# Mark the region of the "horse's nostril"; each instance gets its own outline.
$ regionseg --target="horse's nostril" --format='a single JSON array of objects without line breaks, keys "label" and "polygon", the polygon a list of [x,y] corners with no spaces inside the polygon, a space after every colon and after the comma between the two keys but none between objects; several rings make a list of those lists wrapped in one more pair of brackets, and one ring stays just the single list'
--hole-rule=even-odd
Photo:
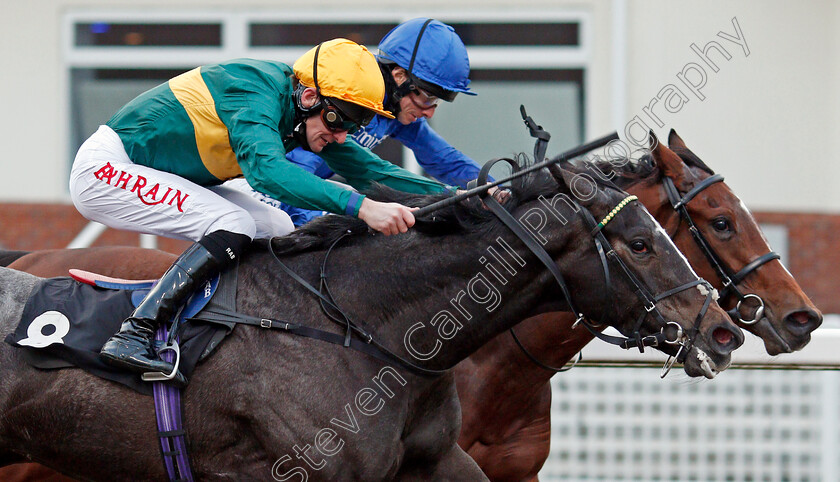
[{"label": "horse's nostril", "polygon": [[730,331],[724,328],[716,328],[713,332],[713,338],[719,345],[724,346],[728,345],[734,338],[734,334]]},{"label": "horse's nostril", "polygon": [[822,316],[817,312],[807,309],[789,313],[784,319],[787,329],[794,334],[803,336],[806,335],[821,325],[822,321]]},{"label": "horse's nostril", "polygon": [[793,313],[789,316],[790,321],[800,324],[804,324],[808,323],[812,319],[808,312],[802,311],[797,312]]}]

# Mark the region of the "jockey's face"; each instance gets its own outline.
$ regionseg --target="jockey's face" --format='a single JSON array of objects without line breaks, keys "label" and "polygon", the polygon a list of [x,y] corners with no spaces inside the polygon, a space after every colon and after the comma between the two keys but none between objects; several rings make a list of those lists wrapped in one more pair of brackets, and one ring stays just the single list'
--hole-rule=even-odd
[{"label": "jockey's face", "polygon": [[[341,130],[332,130],[327,127],[324,122],[321,115],[312,115],[305,120],[306,128],[306,137],[311,151],[315,153],[321,152],[326,145],[333,142],[342,144],[346,141],[347,131]],[[302,103],[306,106],[313,106],[317,100],[317,94],[314,88],[307,88],[301,96]]]},{"label": "jockey's face", "polygon": [[[404,96],[400,101],[400,111],[396,118],[402,125],[407,125],[421,118],[426,118],[431,119],[434,115],[437,104],[433,103],[435,98],[422,91],[418,93],[415,91]],[[409,79],[404,69],[397,67],[393,69],[392,74],[398,86]]]}]

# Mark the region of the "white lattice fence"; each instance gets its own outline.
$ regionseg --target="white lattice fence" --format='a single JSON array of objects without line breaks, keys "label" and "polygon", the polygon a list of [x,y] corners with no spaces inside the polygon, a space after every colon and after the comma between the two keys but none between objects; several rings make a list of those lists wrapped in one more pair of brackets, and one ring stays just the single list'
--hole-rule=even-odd
[{"label": "white lattice fence", "polygon": [[819,330],[814,341],[799,355],[777,357],[771,360],[760,352],[760,345],[755,343],[739,359],[753,367],[764,358],[778,369],[732,368],[712,380],[699,380],[673,373],[661,381],[658,368],[621,368],[581,367],[553,377],[552,428],[552,448],[550,457],[540,475],[541,481],[610,481],[629,480],[652,481],[839,481],[840,474],[840,371],[791,369],[784,363],[785,357],[802,365],[824,365],[827,359],[840,368],[840,356],[835,355],[840,345],[833,343],[840,330]]}]

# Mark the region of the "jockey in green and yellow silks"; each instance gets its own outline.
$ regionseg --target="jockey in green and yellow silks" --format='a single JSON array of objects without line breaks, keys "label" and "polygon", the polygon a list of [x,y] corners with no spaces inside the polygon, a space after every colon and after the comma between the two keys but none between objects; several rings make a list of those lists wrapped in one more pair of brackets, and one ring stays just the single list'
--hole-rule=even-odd
[{"label": "jockey in green and yellow silks", "polygon": [[[160,322],[170,318],[196,287],[238,257],[251,239],[285,234],[294,229],[291,220],[279,211],[221,183],[240,176],[261,193],[290,204],[359,217],[372,228],[389,235],[404,232],[415,222],[410,208],[394,203],[380,203],[304,171],[285,159],[286,152],[299,146],[322,155],[329,165],[358,190],[375,181],[400,190],[419,193],[442,192],[447,187],[396,167],[345,137],[377,115],[392,116],[383,107],[385,88],[377,62],[367,49],[346,39],[335,39],[310,50],[291,67],[280,63],[243,59],[196,68],[146,92],[129,102],[80,147],[71,172],[70,187],[72,200],[83,216],[111,227],[196,241],[176,262],[102,350],[101,357],[111,364],[141,372],[159,372],[174,376],[172,364],[160,360],[150,343]],[[175,382],[185,385],[182,375]]]}]

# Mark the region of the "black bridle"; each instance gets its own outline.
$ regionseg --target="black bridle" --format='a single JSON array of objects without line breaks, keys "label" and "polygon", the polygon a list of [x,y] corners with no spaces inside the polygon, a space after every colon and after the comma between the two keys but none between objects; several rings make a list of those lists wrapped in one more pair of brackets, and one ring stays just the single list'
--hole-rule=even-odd
[{"label": "black bridle", "polygon": [[[576,307],[564,278],[558,267],[531,232],[527,230],[494,198],[486,192],[480,195],[485,204],[532,252],[546,267],[555,279],[570,309],[576,317],[575,326],[581,324],[597,338],[625,349],[637,348],[643,353],[646,346],[656,347],[662,344],[681,345],[676,354],[667,360],[661,376],[665,376],[676,361],[688,353],[699,331],[699,326],[715,296],[715,291],[708,282],[699,278],[654,296],[617,254],[603,232],[603,227],[629,203],[636,200],[635,196],[628,196],[599,223],[586,208],[576,204],[589,230],[602,264],[608,301],[611,297],[612,289],[610,261],[617,266],[631,285],[643,308],[631,332],[631,338],[607,335],[596,329]],[[696,286],[704,286],[706,297],[692,327],[686,333],[678,323],[666,320],[656,306],[657,302]],[[475,183],[480,186],[486,182],[489,171],[496,162],[506,161],[515,174],[520,168],[512,159],[503,158],[491,160],[483,166]],[[652,316],[661,328],[659,332],[644,336],[640,334],[641,327],[648,316]],[[540,362],[525,349],[511,329],[516,342],[529,358],[544,368],[560,371]],[[558,169],[554,164],[548,168]],[[555,179],[559,184],[561,179]]]},{"label": "black bridle", "polygon": [[[601,339],[627,349],[637,347],[643,352],[645,346],[657,346],[663,343],[681,345],[677,358],[684,348],[686,353],[693,343],[694,334],[712,299],[711,288],[691,333],[684,333],[678,323],[666,321],[656,307],[656,303],[664,298],[698,285],[709,285],[704,281],[699,279],[656,296],[652,295],[617,255],[601,230],[607,219],[598,224],[586,208],[579,209],[587,221],[607,277],[605,282],[610,285],[608,259],[617,264],[633,286],[645,309],[641,314],[636,325],[633,338],[627,338],[605,335],[592,328],[580,311],[576,309],[567,286],[556,264],[531,233],[524,229],[486,190],[489,186],[483,184],[484,190],[476,189],[476,193],[482,197],[485,204],[543,263],[553,275],[577,319],[576,324],[581,323]],[[329,319],[345,328],[344,336],[282,320],[256,317],[224,310],[214,314],[228,321],[273,329],[279,329],[294,334],[320,340],[354,349],[388,363],[395,363],[415,374],[428,377],[440,376],[448,371],[423,368],[394,353],[374,339],[373,335],[349,317],[336,303],[327,284],[327,264],[330,254],[339,242],[354,233],[348,231],[332,243],[325,256],[321,266],[320,289],[314,287],[285,265],[273,249],[273,244],[269,241],[269,250],[276,261],[287,274],[318,298],[322,308]],[[659,333],[643,336],[638,331],[647,316],[654,316],[662,327]],[[478,179],[485,180],[492,165],[501,160],[509,162],[517,172],[519,167],[512,159],[496,159],[487,163],[482,169]],[[670,358],[665,368],[669,370],[674,361]],[[441,202],[437,208],[443,207]]]},{"label": "black bridle", "polygon": [[[730,310],[728,313],[732,319],[746,325],[754,324],[763,317],[765,306],[763,299],[754,293],[743,294],[738,286],[744,279],[761,266],[771,261],[780,259],[780,255],[771,251],[750,262],[737,272],[733,272],[714,250],[702,233],[695,225],[687,208],[687,204],[701,192],[715,183],[724,181],[724,177],[719,174],[715,174],[698,183],[682,197],[671,178],[665,176],[663,182],[667,196],[673,208],[679,215],[679,222],[685,221],[694,240],[722,282],[723,286],[719,298],[724,299],[730,295],[735,296],[738,300],[734,309]],[[741,315],[741,303],[750,299],[755,300],[758,304],[752,319],[748,320],[743,319]]]}]

